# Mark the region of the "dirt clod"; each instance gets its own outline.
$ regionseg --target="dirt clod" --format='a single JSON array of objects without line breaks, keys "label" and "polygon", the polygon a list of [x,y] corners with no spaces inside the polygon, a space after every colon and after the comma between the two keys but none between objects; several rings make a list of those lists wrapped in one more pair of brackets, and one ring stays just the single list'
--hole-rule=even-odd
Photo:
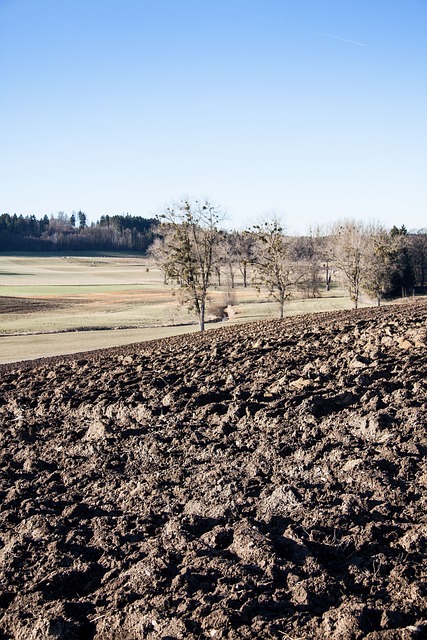
[{"label": "dirt clod", "polygon": [[427,303],[419,301],[387,308],[325,314],[239,326],[108,350],[0,367],[1,470],[0,475],[0,639],[130,639],[271,638],[358,640],[388,640],[426,637],[427,452]]}]

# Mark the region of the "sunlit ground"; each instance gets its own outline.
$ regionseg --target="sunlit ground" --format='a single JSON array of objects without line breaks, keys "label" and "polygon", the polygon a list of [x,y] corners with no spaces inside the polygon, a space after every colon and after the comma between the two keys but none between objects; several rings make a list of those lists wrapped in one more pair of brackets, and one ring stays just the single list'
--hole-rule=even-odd
[{"label": "sunlit ground", "polygon": [[[110,347],[165,337],[198,330],[196,318],[187,305],[181,303],[179,292],[164,284],[162,272],[148,260],[139,258],[45,257],[20,257],[0,256],[0,362],[8,362]],[[228,324],[239,323],[278,317],[278,305],[264,292],[258,292],[251,286],[244,288],[240,277],[236,276],[236,288],[232,290]],[[307,313],[352,308],[352,303],[336,283],[330,292],[323,291],[321,297],[307,299],[295,297],[286,304],[285,315],[290,316]],[[230,296],[226,286],[213,288],[208,306],[207,328],[220,326],[216,321]],[[362,300],[362,306],[373,302]]]}]

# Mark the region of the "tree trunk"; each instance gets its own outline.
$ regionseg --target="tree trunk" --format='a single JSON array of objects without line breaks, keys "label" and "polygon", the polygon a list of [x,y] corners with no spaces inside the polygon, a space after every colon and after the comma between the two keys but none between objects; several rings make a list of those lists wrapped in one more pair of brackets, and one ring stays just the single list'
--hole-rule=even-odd
[{"label": "tree trunk", "polygon": [[360,276],[358,275],[356,279],[355,286],[355,301],[354,299],[355,305],[355,309],[358,309],[360,293]]},{"label": "tree trunk", "polygon": [[199,322],[199,327],[201,332],[203,332],[205,329],[205,302],[204,299],[201,303],[200,307]]},{"label": "tree trunk", "polygon": [[283,319],[284,317],[284,312],[285,296],[281,293],[279,305],[279,315],[280,319]]}]

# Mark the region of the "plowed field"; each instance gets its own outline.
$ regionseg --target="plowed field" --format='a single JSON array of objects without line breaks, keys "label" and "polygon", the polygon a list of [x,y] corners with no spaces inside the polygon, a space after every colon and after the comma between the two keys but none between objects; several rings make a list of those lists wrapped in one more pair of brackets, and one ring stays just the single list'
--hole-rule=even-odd
[{"label": "plowed field", "polygon": [[419,302],[385,308],[323,314],[243,325],[107,350],[0,367],[1,505],[0,639],[156,639],[251,638],[389,640],[426,637],[427,437],[427,302]]}]

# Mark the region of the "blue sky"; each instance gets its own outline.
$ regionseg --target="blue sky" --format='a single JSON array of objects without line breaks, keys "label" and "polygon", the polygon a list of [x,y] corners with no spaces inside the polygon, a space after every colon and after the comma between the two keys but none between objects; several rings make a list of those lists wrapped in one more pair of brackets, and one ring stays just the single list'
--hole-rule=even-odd
[{"label": "blue sky", "polygon": [[229,226],[243,228],[273,211],[282,216],[289,232],[305,233],[310,226],[348,217],[416,228],[427,227],[427,2],[423,0],[95,0],[0,0],[0,212],[41,215],[82,209],[93,222],[104,214],[155,215],[166,202],[186,196],[209,198],[228,212]]}]

